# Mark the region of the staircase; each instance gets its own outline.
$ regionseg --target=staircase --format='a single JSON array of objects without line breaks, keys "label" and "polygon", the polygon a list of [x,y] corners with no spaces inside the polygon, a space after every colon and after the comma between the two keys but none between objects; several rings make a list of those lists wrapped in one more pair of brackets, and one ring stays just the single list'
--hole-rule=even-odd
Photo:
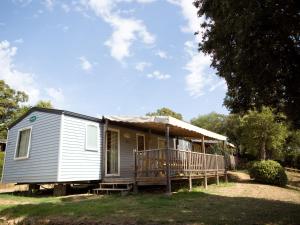
[{"label": "staircase", "polygon": [[99,188],[93,189],[93,193],[96,194],[102,193],[105,192],[108,194],[110,192],[121,192],[121,194],[125,194],[132,190],[134,185],[134,181],[133,179],[125,178],[105,178],[101,181],[103,182],[99,184],[100,186]]}]

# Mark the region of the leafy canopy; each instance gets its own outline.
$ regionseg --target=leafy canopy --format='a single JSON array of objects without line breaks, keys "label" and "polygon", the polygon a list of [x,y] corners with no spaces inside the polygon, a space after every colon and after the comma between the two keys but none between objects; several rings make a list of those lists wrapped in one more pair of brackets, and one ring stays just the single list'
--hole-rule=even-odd
[{"label": "leafy canopy", "polygon": [[195,0],[194,3],[198,10],[198,17],[204,16],[207,18],[200,24],[204,30],[201,42],[198,49],[212,56],[212,66],[216,69],[219,76],[225,78],[228,88],[227,94],[224,103],[229,110],[233,113],[246,113],[248,109],[260,108],[265,105],[273,108],[278,112],[283,112],[287,115],[288,119],[292,121],[294,126],[300,128],[300,34],[300,6],[299,1],[293,0],[262,0],[258,1],[240,0]]},{"label": "leafy canopy", "polygon": [[171,116],[180,120],[184,119],[183,118],[182,114],[176,112],[168,108],[164,107],[163,108],[157,109],[156,112],[152,112],[145,114],[148,116]]},{"label": "leafy canopy", "polygon": [[224,134],[225,136],[226,132],[225,125],[226,117],[225,115],[216,113],[215,112],[211,112],[211,113],[204,115],[199,115],[198,117],[194,118],[191,120],[191,124],[220,134]]},{"label": "leafy canopy", "polygon": [[23,92],[19,91],[17,91],[11,88],[2,80],[0,80],[0,138],[6,138],[6,134],[7,132],[6,128],[8,124],[12,122],[16,118],[16,114],[21,108],[20,104],[25,102],[28,100],[28,96]]},{"label": "leafy canopy", "polygon": [[242,127],[241,143],[246,150],[247,151],[261,159],[272,158],[276,158],[280,153],[282,149],[288,134],[287,125],[283,122],[273,112],[273,110],[267,107],[263,107],[261,111],[251,110],[243,117],[242,122]]},{"label": "leafy canopy", "polygon": [[[7,129],[8,125],[17,119],[22,115],[26,113],[30,108],[31,106],[25,104],[28,100],[28,96],[25,92],[17,91],[13,89],[2,80],[0,80],[0,138],[2,139],[6,139],[7,133]],[[44,108],[51,108],[53,107],[50,101],[39,101],[36,105],[36,106]]]}]

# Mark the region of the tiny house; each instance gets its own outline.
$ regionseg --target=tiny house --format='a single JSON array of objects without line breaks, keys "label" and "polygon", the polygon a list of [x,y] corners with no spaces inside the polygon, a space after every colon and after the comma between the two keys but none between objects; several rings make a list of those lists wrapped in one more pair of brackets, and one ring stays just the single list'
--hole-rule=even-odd
[{"label": "tiny house", "polygon": [[[218,177],[226,173],[225,161],[223,156],[206,154],[204,140],[215,140],[225,143],[226,137],[168,116],[150,116],[132,117],[104,116],[100,118],[92,117],[64,110],[38,108],[34,107],[9,127],[3,172],[2,182],[7,183],[30,184],[39,184],[52,183],[56,184],[77,183],[98,183],[102,184],[121,183],[125,182],[136,185],[166,185],[170,187],[171,181],[177,179],[189,179],[191,185],[192,179],[206,178],[210,176]],[[203,144],[193,148],[194,139],[201,139]]]}]

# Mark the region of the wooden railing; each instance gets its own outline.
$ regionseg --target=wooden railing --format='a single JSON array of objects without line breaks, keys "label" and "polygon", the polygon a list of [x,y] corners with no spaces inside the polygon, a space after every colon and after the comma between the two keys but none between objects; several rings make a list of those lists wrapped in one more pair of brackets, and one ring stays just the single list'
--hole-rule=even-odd
[{"label": "wooden railing", "polygon": [[[153,149],[151,150],[137,151],[135,160],[136,168],[136,177],[161,177],[166,176],[167,166],[167,162],[169,161],[170,175],[172,177],[176,177],[195,176],[202,175],[205,173],[211,174],[212,173],[221,173],[225,171],[225,165],[224,156],[220,155],[207,154],[175,149],[169,149],[169,151],[166,149]],[[169,160],[167,160],[168,155],[169,156]]]}]

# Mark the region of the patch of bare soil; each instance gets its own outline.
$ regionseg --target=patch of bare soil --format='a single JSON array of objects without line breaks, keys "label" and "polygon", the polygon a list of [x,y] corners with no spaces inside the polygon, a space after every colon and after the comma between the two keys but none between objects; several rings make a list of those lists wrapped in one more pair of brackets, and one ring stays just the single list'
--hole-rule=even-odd
[{"label": "patch of bare soil", "polygon": [[241,182],[249,182],[251,179],[249,175],[250,174],[244,173],[246,172],[234,171],[228,171],[228,173],[229,179],[234,181]]}]

